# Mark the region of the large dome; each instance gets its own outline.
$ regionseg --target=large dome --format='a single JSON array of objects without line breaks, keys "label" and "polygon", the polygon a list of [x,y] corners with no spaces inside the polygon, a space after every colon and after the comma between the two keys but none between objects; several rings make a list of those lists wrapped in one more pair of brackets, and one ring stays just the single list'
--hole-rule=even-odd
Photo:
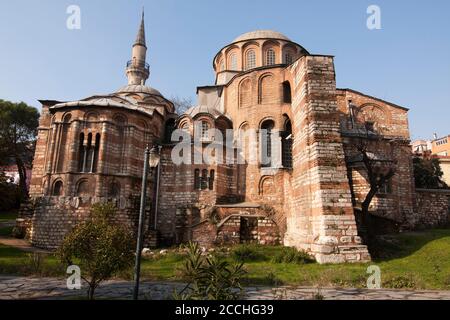
[{"label": "large dome", "polygon": [[255,30],[257,31],[253,31],[245,33],[236,38],[233,42],[237,42],[249,40],[254,39],[268,38],[273,39],[280,39],[288,41],[292,41],[290,39],[281,33],[271,30]]}]

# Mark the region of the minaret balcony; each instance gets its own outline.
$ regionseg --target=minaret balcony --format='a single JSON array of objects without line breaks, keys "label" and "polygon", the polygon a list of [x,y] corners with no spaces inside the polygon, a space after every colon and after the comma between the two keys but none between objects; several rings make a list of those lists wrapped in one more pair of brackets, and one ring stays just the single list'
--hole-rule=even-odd
[{"label": "minaret balcony", "polygon": [[137,68],[138,69],[145,69],[146,72],[148,72],[150,71],[150,67],[149,64],[144,61],[140,60],[139,60],[134,59],[127,62],[127,69]]}]

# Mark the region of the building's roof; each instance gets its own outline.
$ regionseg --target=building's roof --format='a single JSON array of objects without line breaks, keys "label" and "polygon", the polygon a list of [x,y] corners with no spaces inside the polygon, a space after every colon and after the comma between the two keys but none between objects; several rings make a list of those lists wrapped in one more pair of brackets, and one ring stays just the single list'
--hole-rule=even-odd
[{"label": "building's roof", "polygon": [[223,117],[230,118],[226,115],[225,115],[215,108],[211,106],[201,105],[193,107],[192,107],[186,111],[183,115],[186,115],[192,118],[199,114],[205,114],[210,115],[215,119],[219,118],[221,116],[225,116]]},{"label": "building's roof", "polygon": [[128,85],[121,88],[116,92],[119,93],[140,93],[156,95],[161,96],[163,95],[157,90],[151,87],[143,85]]},{"label": "building's roof", "polygon": [[288,37],[276,31],[270,30],[255,30],[257,31],[253,31],[245,33],[236,38],[233,42],[237,42],[249,40],[254,39],[268,38],[271,39],[280,39],[288,41],[291,41]]}]

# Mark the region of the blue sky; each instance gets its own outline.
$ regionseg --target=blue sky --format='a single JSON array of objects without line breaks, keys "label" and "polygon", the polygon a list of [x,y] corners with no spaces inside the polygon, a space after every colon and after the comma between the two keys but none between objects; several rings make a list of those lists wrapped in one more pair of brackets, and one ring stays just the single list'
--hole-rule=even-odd
[{"label": "blue sky", "polygon": [[[421,1],[348,0],[344,1],[259,1],[229,0],[225,1],[203,0],[115,0],[70,0],[8,1],[2,0],[0,4],[0,98],[15,101],[24,101],[39,108],[38,99],[73,100],[99,93],[113,92],[126,83],[124,67],[130,56],[131,47],[138,28],[141,8],[145,5],[148,54],[148,61],[151,66],[151,75],[147,84],[158,89],[166,96],[195,97],[195,86],[213,84],[212,59],[219,49],[244,32],[259,29],[273,29],[283,33],[306,48],[312,53],[335,55],[338,87],[348,87],[410,108],[409,120],[412,138],[430,138],[435,131],[441,136],[450,134],[450,0]],[[382,29],[370,31],[366,26],[367,8],[371,3],[381,7]],[[67,7],[74,4],[81,8],[81,30],[66,29]]]}]

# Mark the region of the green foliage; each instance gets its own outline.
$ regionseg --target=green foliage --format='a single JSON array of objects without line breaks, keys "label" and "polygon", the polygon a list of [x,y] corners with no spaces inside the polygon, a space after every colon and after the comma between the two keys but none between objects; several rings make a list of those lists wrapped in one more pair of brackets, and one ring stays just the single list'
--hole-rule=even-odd
[{"label": "green foliage", "polygon": [[258,247],[254,245],[242,245],[235,247],[232,251],[232,256],[236,261],[241,262],[248,262],[255,261],[264,260],[265,257],[262,255]]},{"label": "green foliage", "polygon": [[312,263],[315,261],[307,252],[300,250],[300,251],[295,248],[291,247],[283,247],[272,259],[273,264],[274,263],[286,263],[303,264]]},{"label": "green foliage", "polygon": [[415,183],[417,188],[436,189],[443,188],[447,188],[447,185],[442,181],[443,173],[440,166],[439,159],[434,158],[428,159],[426,158],[414,157],[413,160]]},{"label": "green foliage", "polygon": [[222,258],[215,255],[204,256],[196,243],[188,243],[188,254],[185,263],[183,273],[184,277],[188,280],[188,285],[179,293],[174,293],[174,298],[178,300],[237,300],[242,294],[242,289],[241,280],[245,273],[242,263],[232,265]]},{"label": "green foliage", "polygon": [[412,276],[397,276],[389,279],[383,282],[383,288],[400,289],[412,289],[416,288],[416,284]]},{"label": "green foliage", "polygon": [[20,188],[22,196],[26,196],[26,167],[31,165],[34,154],[34,147],[38,124],[39,116],[39,112],[34,108],[22,102],[16,103],[0,100],[0,165],[8,165],[15,162],[19,171],[20,179]]},{"label": "green foliage", "polygon": [[131,267],[134,260],[134,240],[130,232],[122,226],[112,223],[109,218],[114,215],[115,211],[114,207],[110,204],[95,204],[91,211],[91,218],[87,221],[74,228],[65,238],[57,253],[61,261],[68,265],[76,264],[80,267],[83,277],[89,283],[89,288],[88,295],[89,299],[93,299],[95,290],[101,282]]}]

